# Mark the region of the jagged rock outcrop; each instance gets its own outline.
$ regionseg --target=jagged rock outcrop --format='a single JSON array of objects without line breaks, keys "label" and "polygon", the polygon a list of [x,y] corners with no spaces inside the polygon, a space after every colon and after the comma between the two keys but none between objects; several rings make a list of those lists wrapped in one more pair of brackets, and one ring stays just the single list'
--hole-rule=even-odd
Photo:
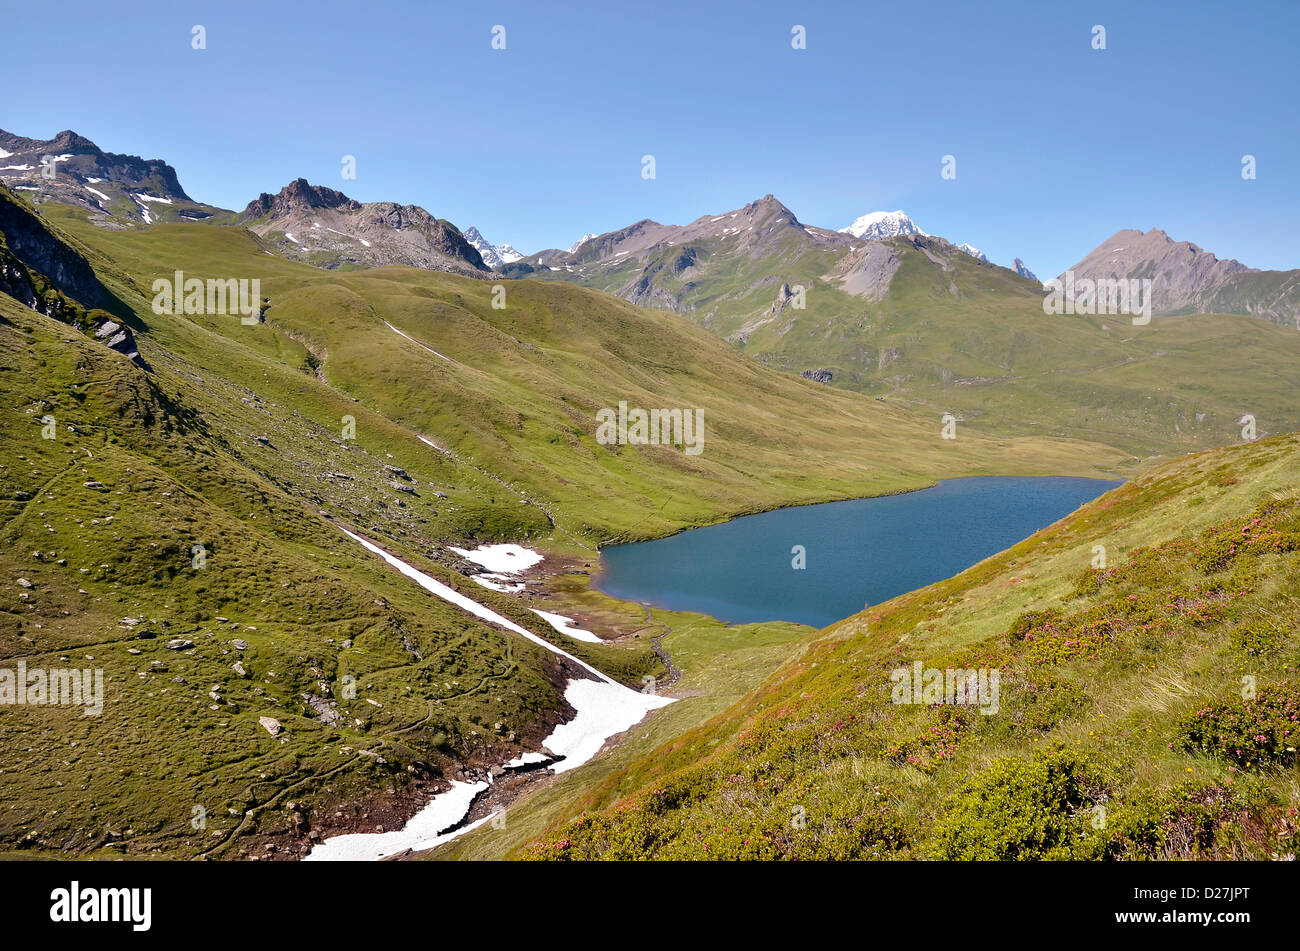
[{"label": "jagged rock outcrop", "polygon": [[100,282],[86,259],[66,244],[4,187],[0,184],[0,291],[30,308],[69,325],[146,368],[130,328],[103,308],[121,306]]},{"label": "jagged rock outcrop", "polygon": [[420,206],[383,202],[361,203],[336,190],[298,178],[274,195],[262,193],[234,220],[250,229],[281,255],[321,266],[334,269],[346,264],[366,266],[403,265],[485,278],[491,272],[480,253],[452,223],[439,219]]}]

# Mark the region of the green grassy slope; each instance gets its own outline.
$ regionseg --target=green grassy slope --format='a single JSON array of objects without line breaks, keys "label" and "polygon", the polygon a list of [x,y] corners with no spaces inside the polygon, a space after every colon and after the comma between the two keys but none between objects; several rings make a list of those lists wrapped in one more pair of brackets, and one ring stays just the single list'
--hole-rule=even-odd
[{"label": "green grassy slope", "polygon": [[[841,622],[730,710],[629,764],[615,777],[619,788],[640,790],[609,807],[553,827],[540,843],[520,853],[537,858],[1264,858],[1295,853],[1300,833],[1296,818],[1300,721],[1300,604],[1294,595],[1300,574],[1300,437],[1290,435],[1187,457],[1151,470],[1021,543],[950,580],[910,593]],[[988,716],[971,706],[893,703],[891,672],[919,661],[927,668],[998,669],[1001,677],[998,711]],[[1093,568],[1096,545],[1106,548],[1106,567]]]},{"label": "green grassy slope", "polygon": [[[992,432],[1011,435],[1050,434],[1109,443],[1141,456],[1191,451],[1235,441],[1241,415],[1254,414],[1261,433],[1300,429],[1300,406],[1290,396],[1300,384],[1300,334],[1257,318],[1223,315],[1155,319],[1147,326],[1133,326],[1126,316],[1050,316],[1043,313],[1040,285],[934,240],[887,239],[901,261],[883,300],[848,294],[839,282],[846,251],[819,250],[799,228],[772,235],[762,253],[734,253],[732,238],[707,239],[626,257],[611,265],[579,264],[574,271],[537,271],[538,278],[573,281],[623,295],[639,295],[651,306],[673,308],[771,366],[790,371],[830,370],[833,386],[854,390],[930,413],[952,412]],[[806,286],[806,308],[774,307],[782,284]],[[692,254],[693,265],[680,271],[673,262]]]},{"label": "green grassy slope", "polygon": [[[1081,442],[991,438],[968,428],[954,442],[939,439],[939,414],[918,414],[766,370],[687,321],[564,284],[505,280],[506,308],[492,308],[492,283],[397,267],[336,275],[272,258],[238,230],[173,224],[110,236],[69,217],[62,223],[125,272],[117,284],[124,298],[141,302],[152,281],[180,269],[193,276],[257,277],[270,304],[264,324],[249,328],[226,316],[172,318],[143,313],[151,338],[191,360],[257,388],[261,383],[253,357],[314,371],[329,388],[447,449],[467,466],[499,478],[506,487],[540,506],[585,548],[597,539],[643,537],[781,504],[898,491],[944,476],[996,472],[1099,472],[1128,464],[1122,453]],[[595,413],[622,400],[633,406],[702,409],[705,422],[705,451],[692,457],[675,447],[606,447],[595,442]]]},{"label": "green grassy slope", "polygon": [[[308,812],[378,787],[403,786],[463,763],[489,761],[538,741],[563,710],[556,686],[564,681],[551,655],[425,594],[344,538],[332,521],[358,526],[442,579],[544,636],[558,637],[520,604],[469,584],[452,570],[428,533],[452,530],[383,481],[388,455],[344,444],[266,396],[158,358],[153,376],[50,319],[0,300],[0,397],[3,419],[0,573],[6,593],[0,613],[0,666],[103,668],[106,710],[97,718],[66,707],[6,706],[0,726],[10,804],[0,822],[0,839],[6,846],[82,853],[112,845],[132,853],[194,853],[222,844],[235,829],[274,835],[284,832],[284,792],[294,790]],[[631,680],[656,667],[647,650],[580,645],[578,652]],[[479,506],[511,531],[528,531],[511,509],[486,496],[447,517],[452,526]],[[303,441],[311,441],[310,463],[341,474],[332,485],[303,485]],[[310,704],[333,700],[341,720],[327,725]],[[258,725],[261,715],[278,718],[286,732],[276,739]],[[207,829],[196,831],[190,824],[194,806],[206,809]],[[43,438],[44,418],[54,417],[54,439]],[[355,677],[355,699],[343,688]]]},{"label": "green grassy slope", "polygon": [[[84,255],[106,287],[125,305],[148,371],[68,326],[0,296],[0,585],[0,666],[103,668],[107,706],[98,718],[62,707],[6,707],[0,725],[12,806],[0,820],[0,848],[20,854],[238,855],[269,843],[298,855],[308,825],[318,834],[402,821],[423,790],[439,787],[461,767],[484,768],[536,745],[566,713],[555,657],[432,598],[344,538],[337,526],[357,529],[462,592],[629,683],[664,671],[644,639],[587,645],[564,638],[527,609],[531,602],[472,585],[447,545],[513,539],[556,553],[589,553],[600,538],[654,533],[772,505],[916,487],[941,476],[987,472],[1088,474],[1125,464],[1122,452],[1072,441],[1002,440],[964,431],[955,443],[940,440],[938,421],[773,373],[686,322],[579,288],[533,282],[508,283],[508,308],[492,310],[483,282],[400,268],[337,275],[271,257],[239,230],[187,224],[102,233],[65,207],[43,205],[42,217]],[[705,454],[595,445],[593,410],[618,402],[705,408]],[[271,302],[264,323],[244,326],[236,315],[156,315],[149,308],[151,282],[177,268],[199,278],[257,277]],[[275,738],[258,723],[264,715],[284,726]]]}]

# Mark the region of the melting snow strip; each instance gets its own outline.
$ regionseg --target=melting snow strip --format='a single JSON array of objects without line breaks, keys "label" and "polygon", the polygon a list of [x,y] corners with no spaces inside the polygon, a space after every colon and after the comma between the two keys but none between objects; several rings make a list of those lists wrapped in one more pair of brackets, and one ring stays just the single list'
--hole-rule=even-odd
[{"label": "melting snow strip", "polygon": [[354,833],[330,837],[314,847],[304,861],[375,861],[408,849],[418,851],[430,849],[470,831],[491,816],[445,833],[465,818],[477,796],[490,787],[485,781],[473,784],[453,781],[450,789],[436,796],[425,806],[399,831],[376,833]]},{"label": "melting snow strip", "polygon": [[[571,679],[565,687],[565,699],[576,712],[573,719],[556,727],[542,746],[560,759],[549,767],[556,773],[567,772],[591,760],[610,737],[625,732],[653,710],[673,702],[671,698],[633,691],[566,652],[391,555],[373,543],[341,527],[341,531],[434,594],[482,618],[514,632],[575,663],[599,677],[599,681]],[[315,847],[306,860],[377,860],[407,849],[419,851],[435,848],[492,820],[492,814],[458,828],[452,828],[467,816],[478,794],[490,786],[485,781],[474,784],[454,782],[449,790],[435,797],[398,832],[356,833],[329,838]],[[510,769],[546,760],[546,753],[528,752],[504,764]]]},{"label": "melting snow strip", "polygon": [[552,652],[569,659],[605,682],[616,686],[631,693],[636,693],[619,684],[594,667],[566,652],[537,635],[395,557],[373,543],[345,529],[339,528],[347,535],[384,560],[433,594],[482,619],[498,625],[518,634]]},{"label": "melting snow strip", "polygon": [[444,355],[433,349],[415,340],[405,333],[385,320],[382,320],[384,324],[396,333],[419,346],[429,352],[449,362],[454,362]]},{"label": "melting snow strip", "polygon": [[637,692],[612,681],[605,683],[576,679],[568,681],[564,698],[576,711],[576,717],[558,726],[543,742],[543,747],[564,758],[550,767],[557,774],[571,770],[593,759],[609,738],[624,732],[643,719],[650,711],[673,702],[671,698]]},{"label": "melting snow strip", "polygon": [[547,762],[553,758],[546,754],[538,752],[526,752],[520,756],[512,759],[503,765],[505,769],[518,769],[524,766]]}]

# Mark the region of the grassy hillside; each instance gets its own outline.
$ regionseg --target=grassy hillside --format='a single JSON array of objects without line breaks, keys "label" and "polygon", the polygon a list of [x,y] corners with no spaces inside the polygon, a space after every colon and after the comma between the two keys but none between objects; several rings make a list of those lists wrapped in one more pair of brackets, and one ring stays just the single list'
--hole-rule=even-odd
[{"label": "grassy hillside", "polygon": [[[941,476],[990,472],[1090,474],[1126,464],[1123,453],[1074,441],[1002,440],[964,430],[954,443],[939,438],[939,421],[766,370],[689,323],[573,286],[508,282],[508,307],[494,311],[481,281],[401,268],[338,275],[268,256],[242,230],[174,224],[111,234],[90,226],[71,209],[45,204],[41,218],[88,261],[127,314],[144,366],[65,324],[0,295],[0,574],[9,593],[0,612],[0,666],[102,668],[106,682],[102,716],[67,707],[7,706],[0,727],[12,807],[0,819],[0,849],[15,853],[181,855],[301,854],[307,835],[400,824],[430,792],[464,770],[482,770],[537,744],[569,711],[559,693],[567,676],[552,655],[429,596],[342,536],[340,526],[363,532],[452,587],[629,683],[666,672],[645,638],[587,645],[564,638],[530,611],[533,594],[503,595],[470,583],[450,545],[517,539],[555,555],[590,555],[600,538],[654,534],[771,505],[914,488]],[[593,439],[595,410],[624,398],[634,405],[703,407],[707,441],[700,457],[671,448],[600,447]],[[199,278],[257,278],[269,302],[263,322],[245,326],[236,315],[171,316],[150,310],[151,283],[179,269]],[[768,670],[797,628],[769,632],[774,651],[748,657]],[[666,618],[665,634],[701,629],[694,619]],[[685,705],[674,730],[698,723]],[[282,725],[278,736],[260,725],[263,716]]]},{"label": "grassy hillside", "polygon": [[[447,450],[453,457],[534,503],[583,548],[600,539],[650,536],[736,514],[797,502],[894,492],[955,474],[1112,471],[1131,462],[1120,452],[1075,441],[991,438],[972,427],[951,442],[940,439],[940,413],[918,414],[766,370],[706,332],[681,319],[568,285],[531,280],[503,281],[505,308],[492,308],[492,283],[401,267],[332,274],[268,256],[241,230],[168,224],[127,234],[105,234],[68,215],[62,224],[114,262],[122,297],[142,303],[153,280],[179,269],[193,276],[257,277],[269,302],[265,323],[250,328],[227,316],[161,317],[143,312],[152,339],[194,362],[255,388],[262,386],[258,359],[294,368]],[[595,439],[595,412],[621,401],[633,406],[701,409],[705,420],[704,452],[692,457],[677,447],[599,446]],[[309,399],[283,397],[307,414]]]},{"label": "grassy hillside", "polygon": [[[609,781],[620,793],[588,802],[598,810],[553,826],[546,838],[519,853],[534,858],[1265,858],[1294,854],[1299,841],[1296,740],[1300,727],[1300,605],[1294,594],[1300,575],[1300,437],[1292,435],[1186,457],[1145,473],[1022,543],[951,579],[882,604],[838,624],[739,703],[699,728],[652,749]],[[998,712],[986,715],[973,706],[894,703],[890,673],[919,661],[927,668],[997,669],[1001,678]],[[1097,544],[1105,546],[1106,567],[1093,567]]]},{"label": "grassy hillside", "polygon": [[[773,231],[761,249],[736,249],[734,235],[659,246],[610,261],[585,261],[580,254],[572,268],[537,272],[539,278],[577,282],[682,313],[768,365],[793,372],[830,371],[832,386],[857,391],[927,413],[952,412],[988,431],[1011,435],[1047,434],[1108,443],[1140,456],[1191,451],[1236,441],[1241,415],[1254,414],[1261,434],[1300,429],[1300,407],[1290,396],[1300,384],[1300,332],[1252,317],[1220,315],[1154,319],[1148,326],[1134,326],[1127,316],[1045,316],[1041,286],[1006,269],[978,260],[937,239],[895,238],[881,242],[898,260],[883,297],[850,293],[861,250],[827,249],[798,227]],[[780,300],[782,287],[806,287],[805,308]]]},{"label": "grassy hillside", "polygon": [[[0,729],[11,806],[0,819],[0,841],[5,847],[85,853],[104,848],[191,854],[224,844],[236,830],[276,837],[294,828],[286,801],[327,829],[332,804],[381,789],[418,786],[463,763],[497,762],[502,754],[534,745],[564,711],[556,686],[564,681],[551,655],[424,594],[343,537],[332,522],[360,526],[446,581],[545,637],[558,637],[520,604],[466,583],[432,542],[430,532],[458,533],[457,522],[521,533],[537,528],[487,480],[429,464],[418,475],[452,481],[462,502],[439,523],[429,505],[387,487],[386,454],[347,444],[267,396],[166,361],[153,349],[154,375],[48,318],[0,300],[0,405],[4,405],[0,564],[7,594],[0,615],[0,666],[102,668],[105,676],[105,713],[84,718],[79,707],[6,706]],[[578,645],[578,652],[632,681],[657,666],[647,648]],[[275,717],[286,731],[274,738],[258,724],[261,716]],[[191,827],[195,806],[205,810],[206,829]],[[318,466],[338,474],[323,485]],[[355,677],[355,698],[343,688]]]}]

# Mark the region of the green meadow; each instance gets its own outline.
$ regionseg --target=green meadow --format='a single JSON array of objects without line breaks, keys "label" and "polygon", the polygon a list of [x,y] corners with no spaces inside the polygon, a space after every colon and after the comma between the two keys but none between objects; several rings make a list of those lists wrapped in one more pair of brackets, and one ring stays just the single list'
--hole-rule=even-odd
[{"label": "green meadow", "polygon": [[[486,281],[400,267],[335,272],[277,258],[244,229],[203,223],[101,231],[75,209],[46,203],[40,216],[115,297],[148,371],[64,323],[0,296],[0,587],[0,666],[102,668],[107,696],[100,717],[72,707],[8,706],[0,720],[8,808],[0,815],[0,851],[23,856],[299,857],[322,834],[395,826],[450,778],[480,774],[538,744],[570,712],[561,695],[568,675],[555,655],[428,594],[342,535],[345,527],[627,684],[668,679],[675,698],[586,767],[532,783],[499,828],[477,830],[428,857],[942,856],[970,852],[959,830],[990,796],[1014,812],[1021,768],[1047,777],[1073,823],[1097,803],[1114,803],[1123,828],[1190,824],[1183,794],[1224,805],[1195,854],[1257,854],[1282,813],[1287,752],[1238,763],[1183,721],[1201,703],[1222,718],[1242,671],[1258,676],[1261,698],[1286,697],[1295,673],[1289,542],[1253,544],[1210,571],[1187,549],[1208,527],[1236,530],[1295,480],[1293,439],[1277,438],[1143,468],[1148,457],[1237,440],[1236,414],[1257,410],[1262,434],[1288,424],[1286,352],[1263,321],[1240,327],[1241,351],[1225,346],[1217,318],[1182,318],[1149,327],[1169,343],[1116,344],[1113,362],[1053,374],[1050,362],[1118,330],[1089,326],[1063,342],[1053,330],[1029,341],[1042,376],[959,390],[939,372],[932,393],[919,375],[881,400],[870,386],[828,387],[759,361],[701,325],[588,288],[542,279]],[[1137,479],[1054,527],[959,576],[818,632],[790,624],[739,625],[617,602],[589,587],[599,548],[786,505],[898,492],[965,475],[1115,475]],[[914,656],[928,662],[1004,667],[1002,715],[888,704],[888,668]],[[597,443],[596,414],[625,400],[632,407],[698,409],[704,421],[704,451]],[[262,315],[249,325],[232,313],[155,313],[153,286],[179,270],[188,278],[258,281]],[[545,553],[544,581],[519,595],[489,591],[468,579],[473,567],[449,549],[508,540]],[[1177,837],[1103,840],[1070,824],[1002,854],[1177,854]],[[948,349],[970,374],[1000,359],[978,324],[963,343],[898,316],[899,331]],[[598,645],[558,634],[529,607],[572,615],[613,638]],[[1172,410],[1152,385],[1173,386],[1169,365],[1199,374]],[[1284,540],[1293,530],[1289,502],[1258,516]],[[1089,552],[1100,537],[1115,568],[1089,574]],[[1042,650],[1060,640],[1095,642],[1095,656]],[[959,415],[957,439],[940,439],[942,412]],[[1086,390],[1106,412],[1070,416]],[[1228,814],[1252,818],[1230,842]],[[1169,422],[1206,412],[1186,433]],[[787,826],[798,807],[807,821],[795,836]]]}]

